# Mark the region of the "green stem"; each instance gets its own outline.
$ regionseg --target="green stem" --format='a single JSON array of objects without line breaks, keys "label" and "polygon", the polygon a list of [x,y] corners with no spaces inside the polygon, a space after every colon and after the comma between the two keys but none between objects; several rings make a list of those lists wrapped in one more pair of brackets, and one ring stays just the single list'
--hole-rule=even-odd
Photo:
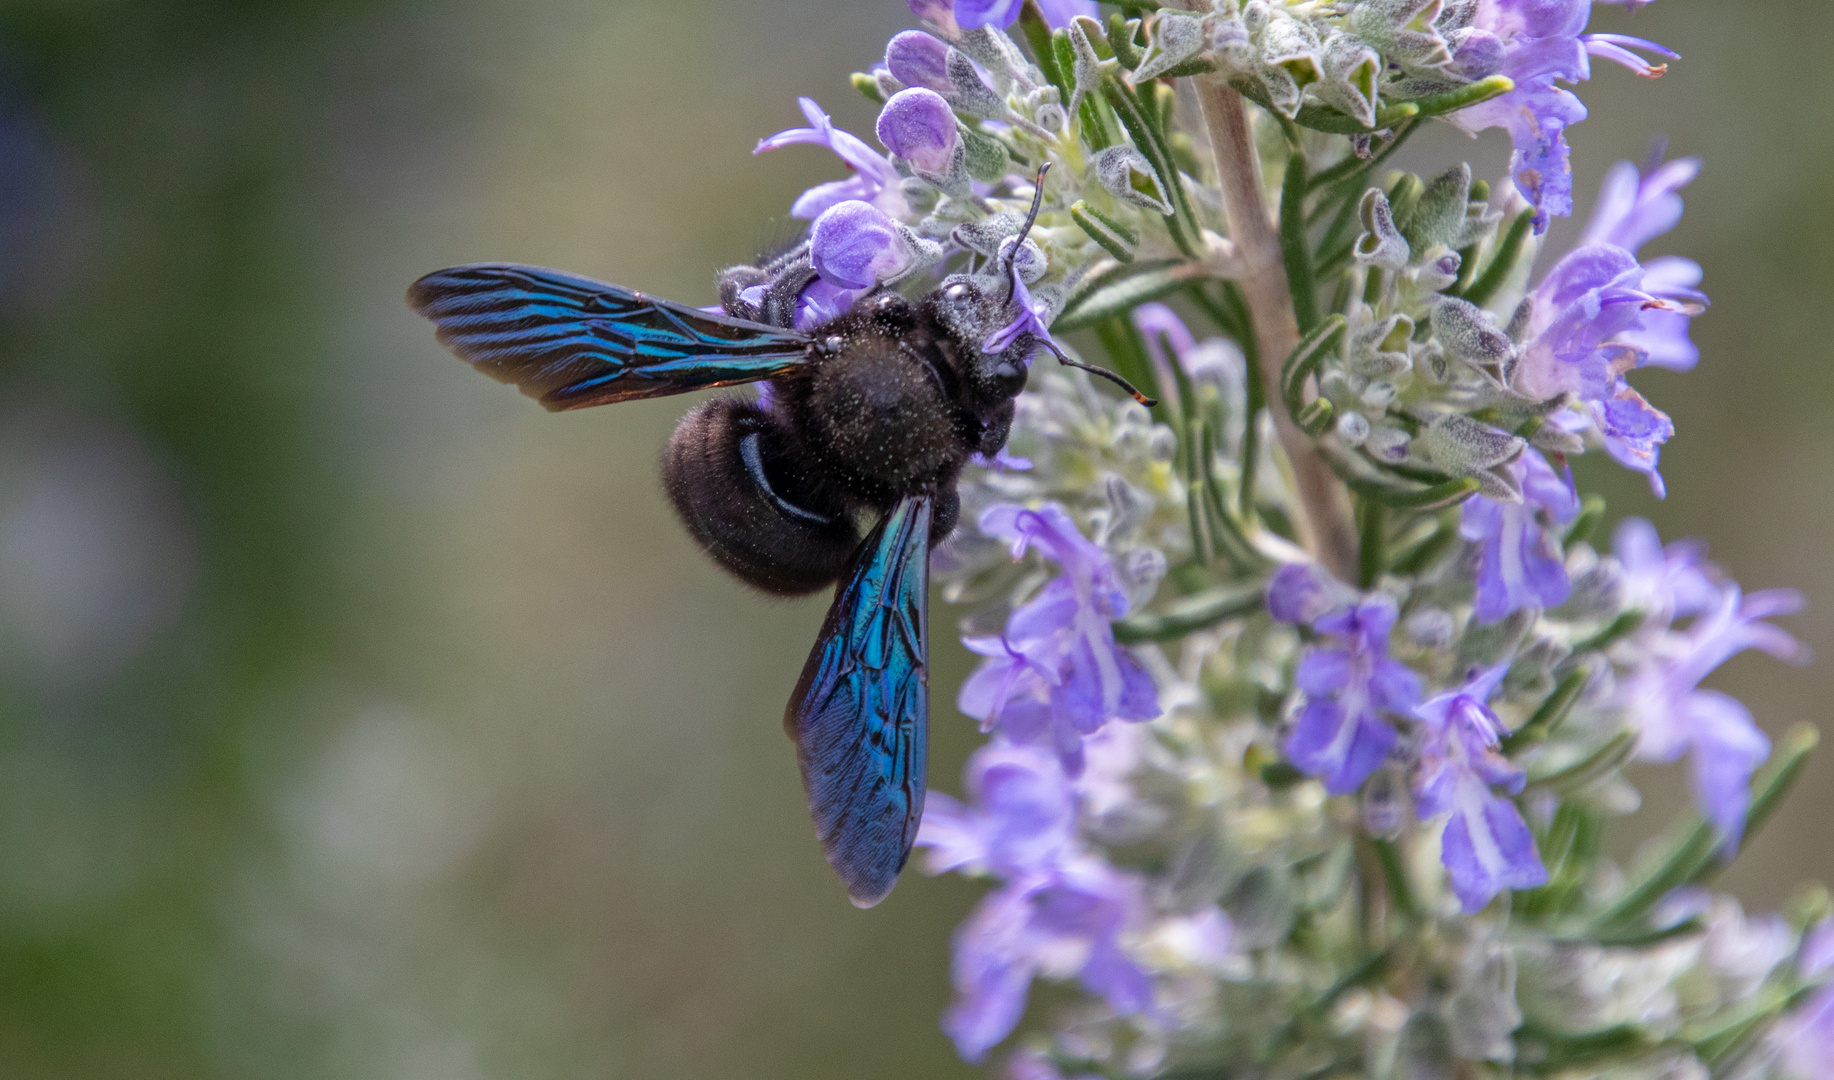
[{"label": "green stem", "polygon": [[1280,218],[1280,237],[1283,257],[1299,332],[1303,335],[1309,333],[1318,321],[1311,254],[1306,240],[1304,202],[1306,188],[1307,166],[1304,154],[1295,148],[1289,156],[1282,191]]}]

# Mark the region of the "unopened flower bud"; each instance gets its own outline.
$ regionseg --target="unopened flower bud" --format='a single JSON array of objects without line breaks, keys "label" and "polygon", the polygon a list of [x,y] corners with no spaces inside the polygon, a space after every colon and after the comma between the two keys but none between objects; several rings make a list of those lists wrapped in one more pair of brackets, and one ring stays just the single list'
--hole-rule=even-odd
[{"label": "unopened flower bud", "polygon": [[946,72],[951,89],[949,97],[953,104],[967,114],[983,117],[1001,116],[1005,111],[1005,106],[996,93],[985,84],[970,57],[958,50],[951,49],[946,56]]},{"label": "unopened flower bud", "polygon": [[947,101],[935,91],[921,87],[911,87],[897,93],[884,105],[877,122],[877,133],[880,141],[894,156],[908,161],[919,174],[944,175],[948,173],[959,142],[955,116]]},{"label": "unopened flower bud", "polygon": [[1430,320],[1434,335],[1449,354],[1503,386],[1507,386],[1516,362],[1516,348],[1507,336],[1495,328],[1489,313],[1465,300],[1453,297],[1441,297],[1431,310]]},{"label": "unopened flower bud", "polygon": [[850,199],[828,208],[815,220],[810,237],[810,263],[825,282],[842,288],[866,289],[901,278],[942,254],[940,245],[922,239],[869,203]]},{"label": "unopened flower bud", "polygon": [[1358,263],[1375,266],[1392,271],[1405,266],[1410,256],[1409,244],[1396,227],[1387,197],[1380,189],[1372,188],[1365,193],[1359,206],[1359,213],[1364,230],[1354,246],[1354,257]]},{"label": "unopened flower bud", "polygon": [[1336,433],[1339,439],[1352,446],[1361,445],[1371,433],[1371,426],[1366,417],[1357,412],[1345,412],[1338,417],[1336,424]]},{"label": "unopened flower bud", "polygon": [[1031,284],[1042,278],[1048,269],[1048,260],[1040,247],[1028,237],[1020,244],[1016,236],[1010,236],[1001,241],[998,251],[998,260],[1003,264],[1008,258],[1012,259],[1014,268],[1024,283]]},{"label": "unopened flower bud", "polygon": [[1420,437],[1426,456],[1442,469],[1455,475],[1474,475],[1506,463],[1520,455],[1526,447],[1525,441],[1505,431],[1460,414],[1442,414],[1429,423]]},{"label": "unopened flower bud", "polygon": [[1173,213],[1165,189],[1148,161],[1138,150],[1126,145],[1108,147],[1096,154],[1092,163],[1092,170],[1102,187],[1118,198],[1140,207],[1165,215]]},{"label": "unopened flower bud", "polygon": [[1461,239],[1469,204],[1470,170],[1468,165],[1461,164],[1435,177],[1423,189],[1406,221],[1402,225],[1402,230],[1414,252],[1424,252],[1436,245],[1452,246]]},{"label": "unopened flower bud", "polygon": [[1152,21],[1151,39],[1139,65],[1133,73],[1133,82],[1139,84],[1175,67],[1200,53],[1208,42],[1201,17],[1191,13],[1162,9]]},{"label": "unopened flower bud", "polygon": [[1367,450],[1381,460],[1398,463],[1408,458],[1411,436],[1405,431],[1397,428],[1377,427],[1371,433],[1364,445]]},{"label": "unopened flower bud", "polygon": [[1473,27],[1467,27],[1454,32],[1447,42],[1453,58],[1445,70],[1461,79],[1475,81],[1496,73],[1501,70],[1507,49],[1501,39],[1491,32]]},{"label": "unopened flower bud", "polygon": [[1416,645],[1429,649],[1443,649],[1450,646],[1456,634],[1456,618],[1447,611],[1436,608],[1422,608],[1410,614],[1403,622],[1403,628]]},{"label": "unopened flower bud", "polygon": [[1323,78],[1313,89],[1322,99],[1354,118],[1366,127],[1374,126],[1378,99],[1378,83],[1381,71],[1381,58],[1375,51],[1351,35],[1333,32],[1325,41],[1322,50]]},{"label": "unopened flower bud", "polygon": [[906,87],[922,87],[947,95],[953,89],[948,72],[947,57],[952,50],[947,44],[926,33],[912,30],[898,33],[888,43],[885,54],[886,69]]},{"label": "unopened flower bud", "polygon": [[1435,293],[1457,282],[1462,261],[1460,255],[1441,244],[1434,244],[1425,254],[1421,265],[1414,278],[1422,288]]}]

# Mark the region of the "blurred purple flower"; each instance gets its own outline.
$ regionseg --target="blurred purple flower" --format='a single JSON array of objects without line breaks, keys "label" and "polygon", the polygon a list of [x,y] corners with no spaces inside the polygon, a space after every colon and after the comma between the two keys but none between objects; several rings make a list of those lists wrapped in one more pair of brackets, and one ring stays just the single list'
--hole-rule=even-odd
[{"label": "blurred purple flower", "polygon": [[900,191],[898,175],[891,162],[857,137],[833,127],[831,120],[812,99],[803,96],[797,102],[811,126],[786,130],[759,141],[753,152],[757,154],[796,144],[812,144],[826,146],[856,172],[851,178],[818,185],[805,191],[792,205],[791,215],[798,218],[813,219],[833,205],[850,200],[868,201],[895,219],[907,220],[911,212]]},{"label": "blurred purple flower", "polygon": [[1722,596],[1715,569],[1706,559],[1705,545],[1697,540],[1680,540],[1663,547],[1655,528],[1645,519],[1629,518],[1620,523],[1614,535],[1613,553],[1618,562],[1627,605],[1645,612],[1645,626],[1665,630],[1673,620],[1701,614],[1717,607]]},{"label": "blurred purple flower", "polygon": [[952,972],[956,998],[943,1015],[943,1027],[965,1060],[978,1064],[989,1049],[1011,1033],[1023,1013],[1031,980],[1036,976],[1079,979],[1086,991],[1102,998],[1119,1015],[1131,1015],[1146,1009],[1152,1001],[1152,979],[1121,948],[1120,937],[1144,921],[1145,905],[1141,881],[1091,856],[1071,860],[1047,873],[1011,882],[986,896],[955,934]]},{"label": "blurred purple flower", "polygon": [[916,844],[929,850],[924,870],[932,874],[956,871],[975,873],[993,872],[1011,880],[1040,872],[1062,860],[1069,852],[1075,829],[1076,805],[1073,789],[1055,757],[1040,749],[994,741],[972,753],[964,772],[966,793],[979,807],[965,805],[938,791],[928,794]]},{"label": "blurred purple flower", "polygon": [[1290,761],[1305,774],[1323,778],[1329,794],[1343,794],[1356,790],[1383,761],[1396,741],[1396,732],[1383,713],[1411,715],[1422,693],[1417,675],[1411,669],[1387,656],[1387,639],[1398,611],[1390,598],[1375,594],[1348,608],[1314,619],[1313,629],[1336,639],[1335,647],[1313,647],[1299,659],[1294,680],[1307,698],[1284,748]]},{"label": "blurred purple flower", "polygon": [[1115,643],[1111,622],[1127,612],[1128,603],[1112,561],[1102,548],[1083,537],[1060,505],[1050,502],[1035,510],[1012,504],[994,504],[981,513],[978,526],[984,534],[1010,541],[1015,560],[1035,545],[1063,571],[1009,617],[1003,635],[963,639],[968,649],[988,658],[963,684],[957,701],[962,713],[980,720],[984,731],[997,728],[1013,743],[1051,746],[1071,776],[1079,775],[1083,766],[1082,738],[1112,719],[1138,721],[1156,718],[1160,713],[1155,683],[1133,657]]},{"label": "blurred purple flower", "polygon": [[1569,475],[1557,474],[1540,453],[1531,448],[1505,467],[1523,491],[1522,502],[1505,504],[1480,495],[1470,499],[1463,505],[1460,532],[1465,539],[1480,546],[1474,615],[1480,623],[1492,623],[1523,607],[1552,608],[1566,601],[1570,586],[1563,559],[1558,528],[1573,521],[1581,507]]},{"label": "blurred purple flower", "polygon": [[1535,229],[1543,232],[1550,216],[1572,213],[1572,179],[1564,130],[1586,118],[1588,110],[1575,94],[1556,85],[1556,79],[1575,84],[1590,78],[1590,55],[1612,60],[1645,77],[1658,77],[1665,68],[1649,64],[1630,49],[1639,48],[1672,59],[1677,55],[1654,43],[1620,35],[1584,35],[1592,0],[1482,0],[1470,26],[1456,35],[1451,70],[1473,80],[1500,73],[1515,82],[1511,91],[1452,115],[1455,122],[1472,134],[1494,126],[1506,129],[1512,140],[1511,175],[1519,191],[1536,208]]},{"label": "blurred purple flower", "polygon": [[956,129],[956,117],[946,100],[934,90],[923,87],[909,87],[894,94],[884,105],[877,120],[876,132],[881,143],[897,158],[907,160],[918,172],[941,176],[950,173],[959,140]]},{"label": "blurred purple flower", "polygon": [[1549,880],[1528,828],[1514,802],[1493,792],[1497,785],[1516,795],[1525,787],[1525,774],[1503,757],[1498,748],[1504,727],[1487,704],[1509,669],[1507,661],[1470,677],[1465,684],[1425,701],[1414,711],[1424,728],[1415,786],[1417,815],[1423,820],[1449,813],[1443,836],[1441,857],[1466,915],[1480,911],[1502,889],[1530,889],[1545,884]]},{"label": "blurred purple flower", "polygon": [[1332,611],[1354,604],[1357,598],[1356,592],[1333,577],[1316,563],[1284,563],[1271,577],[1266,592],[1266,609],[1275,621],[1298,625],[1308,624]]},{"label": "blurred purple flower", "polygon": [[1078,978],[1122,1014],[1143,1010],[1151,1001],[1151,979],[1121,950],[1119,935],[1143,922],[1147,910],[1139,881],[1074,848],[1075,792],[1057,761],[1044,751],[995,741],[974,752],[966,770],[966,788],[978,806],[968,806],[935,792],[929,796],[916,844],[928,849],[927,872],[993,873],[1007,883],[986,897],[956,933],[953,967],[956,996],[942,1022],[964,1059],[975,1063],[1014,1029],[1021,1015],[1034,976]]},{"label": "blurred purple flower", "polygon": [[[1803,1080],[1816,1080],[1834,1075],[1834,983],[1829,983],[1780,1024],[1778,1037],[1785,1074]],[[1798,973],[1805,979],[1825,978],[1834,966],[1834,920],[1824,920],[1805,933],[1797,963]]]},{"label": "blurred purple flower", "polygon": [[1704,816],[1716,826],[1731,851],[1741,836],[1749,803],[1749,777],[1769,755],[1771,744],[1742,704],[1721,692],[1699,689],[1699,683],[1727,659],[1747,649],[1757,649],[1789,662],[1806,662],[1808,651],[1786,632],[1762,620],[1800,610],[1803,598],[1793,590],[1766,590],[1743,596],[1736,584],[1726,584],[1714,609],[1699,616],[1685,633],[1670,635],[1651,646],[1655,654],[1619,684],[1619,701],[1639,735],[1638,757],[1668,763],[1690,752],[1695,798]]}]

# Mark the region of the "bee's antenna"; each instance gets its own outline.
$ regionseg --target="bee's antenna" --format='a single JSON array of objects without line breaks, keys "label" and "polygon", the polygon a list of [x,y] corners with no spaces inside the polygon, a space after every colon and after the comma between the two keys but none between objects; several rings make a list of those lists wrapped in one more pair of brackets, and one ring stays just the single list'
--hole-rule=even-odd
[{"label": "bee's antenna", "polygon": [[1010,278],[1016,271],[1016,259],[1020,246],[1024,243],[1040,212],[1042,202],[1044,180],[1051,166],[1051,162],[1047,161],[1041,165],[1036,174],[1034,196],[1027,216],[1021,229],[1016,236],[1011,253],[1004,260],[1004,269]]},{"label": "bee's antenna", "polygon": [[1120,375],[1107,369],[1082,363],[1072,360],[1053,342],[1047,338],[1041,337],[1037,342],[1052,353],[1061,364],[1086,371],[1115,383],[1132,396],[1137,402],[1149,408],[1157,406],[1158,401],[1145,396]]}]

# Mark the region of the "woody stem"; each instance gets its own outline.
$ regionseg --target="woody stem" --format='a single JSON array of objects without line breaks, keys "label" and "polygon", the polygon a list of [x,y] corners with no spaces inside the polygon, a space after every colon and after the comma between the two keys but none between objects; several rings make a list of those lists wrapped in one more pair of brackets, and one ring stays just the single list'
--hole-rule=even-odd
[{"label": "woody stem", "polygon": [[[1203,75],[1193,78],[1214,157],[1228,232],[1243,266],[1239,282],[1249,308],[1262,384],[1273,389],[1281,385],[1282,366],[1300,339],[1279,236],[1263,194],[1260,165],[1242,96],[1219,75]],[[1280,442],[1290,465],[1301,508],[1295,524],[1302,544],[1343,582],[1358,581],[1358,540],[1346,492],[1318,453],[1314,443],[1288,413],[1281,393],[1269,392],[1268,403]]]}]

